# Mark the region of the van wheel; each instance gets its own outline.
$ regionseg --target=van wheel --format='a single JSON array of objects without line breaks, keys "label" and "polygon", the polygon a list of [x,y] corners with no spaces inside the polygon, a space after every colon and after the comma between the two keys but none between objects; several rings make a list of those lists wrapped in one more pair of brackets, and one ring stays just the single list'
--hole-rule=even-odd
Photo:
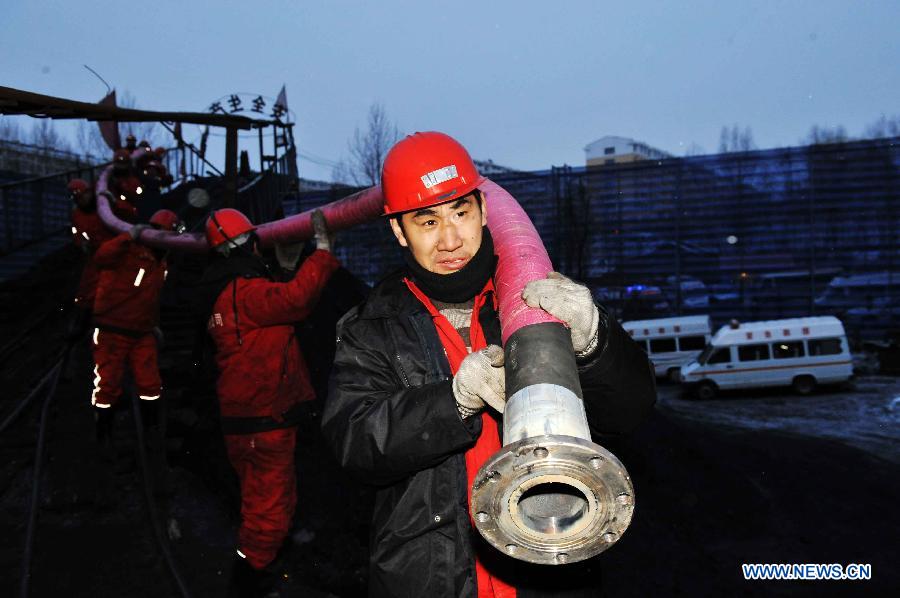
[{"label": "van wheel", "polygon": [[676,384],[680,382],[680,368],[670,368],[667,372],[667,377],[669,381]]},{"label": "van wheel", "polygon": [[717,393],[717,387],[712,381],[704,381],[700,382],[696,390],[696,395],[699,400],[709,400],[714,398]]},{"label": "van wheel", "polygon": [[794,378],[792,385],[793,389],[799,394],[804,396],[811,394],[816,387],[816,381],[814,377],[806,375]]}]

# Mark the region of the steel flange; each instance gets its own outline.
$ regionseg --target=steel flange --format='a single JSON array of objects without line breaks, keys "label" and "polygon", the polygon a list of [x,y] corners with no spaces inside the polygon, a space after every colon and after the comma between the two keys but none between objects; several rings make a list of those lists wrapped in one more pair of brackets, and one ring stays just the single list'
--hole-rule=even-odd
[{"label": "steel flange", "polygon": [[633,485],[623,465],[612,453],[591,441],[569,436],[554,435],[531,437],[506,445],[479,469],[471,493],[471,511],[477,528],[483,537],[496,548],[517,559],[538,564],[558,565],[584,560],[602,552],[618,541],[630,523],[635,503]]}]

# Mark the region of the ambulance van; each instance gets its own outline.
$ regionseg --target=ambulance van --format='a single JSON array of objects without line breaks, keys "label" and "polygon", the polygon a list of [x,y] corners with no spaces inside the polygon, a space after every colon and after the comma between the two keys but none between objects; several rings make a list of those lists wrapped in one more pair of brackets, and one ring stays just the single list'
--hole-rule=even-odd
[{"label": "ambulance van", "polygon": [[678,383],[681,366],[697,358],[710,340],[712,329],[709,315],[700,315],[625,322],[621,325],[642,347],[648,354],[654,366],[657,377],[666,377]]},{"label": "ambulance van", "polygon": [[817,385],[844,382],[852,376],[852,360],[843,324],[834,316],[823,316],[745,323],[733,322],[719,329],[697,359],[681,368],[681,382],[700,399],[712,399],[719,390],[762,387],[792,386],[797,393],[804,395],[811,393]]}]

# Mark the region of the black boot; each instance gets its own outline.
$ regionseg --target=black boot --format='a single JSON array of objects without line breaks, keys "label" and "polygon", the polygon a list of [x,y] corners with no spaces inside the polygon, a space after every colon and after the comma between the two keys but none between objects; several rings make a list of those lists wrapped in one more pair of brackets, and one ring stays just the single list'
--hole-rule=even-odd
[{"label": "black boot", "polygon": [[114,504],[116,452],[113,440],[113,433],[114,413],[112,408],[94,408],[95,429],[97,444],[97,494],[95,504],[103,510],[109,508]]},{"label": "black boot", "polygon": [[113,432],[114,414],[112,408],[94,408],[94,413],[96,440],[98,445],[100,461],[105,463],[114,464],[116,455],[113,439]]},{"label": "black boot", "polygon": [[169,483],[168,468],[166,454],[164,417],[161,412],[163,408],[161,399],[151,400],[140,400],[140,407],[145,449],[148,469],[147,473],[155,494],[160,495],[168,494],[170,490]]},{"label": "black boot", "polygon": [[274,589],[279,577],[266,568],[260,570],[253,568],[245,558],[235,556],[230,583],[227,594],[228,598],[276,598],[281,595]]}]

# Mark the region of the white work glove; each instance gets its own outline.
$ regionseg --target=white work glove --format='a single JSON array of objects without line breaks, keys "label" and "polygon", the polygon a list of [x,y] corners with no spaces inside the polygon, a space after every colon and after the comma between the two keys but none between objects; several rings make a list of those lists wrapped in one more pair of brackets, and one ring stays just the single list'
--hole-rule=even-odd
[{"label": "white work glove", "polygon": [[329,232],[326,220],[322,211],[318,209],[312,213],[311,220],[317,249],[333,252],[334,234]]},{"label": "white work glove", "polygon": [[140,236],[142,232],[150,227],[146,224],[136,224],[131,227],[128,232],[132,240],[137,240]]},{"label": "white work glove", "polygon": [[592,353],[597,348],[599,325],[599,311],[588,288],[556,272],[550,272],[546,279],[533,280],[525,286],[521,297],[531,307],[538,307],[565,323],[570,329],[573,348],[577,357],[584,357]]},{"label": "white work glove", "polygon": [[468,417],[483,409],[486,403],[500,413],[504,411],[506,398],[505,391],[504,353],[502,348],[496,345],[490,345],[484,349],[471,353],[464,358],[452,382],[452,388],[457,404],[457,408],[462,418]]},{"label": "white work glove", "polygon": [[286,271],[291,271],[295,270],[302,253],[305,244],[301,241],[300,243],[286,244],[275,243],[275,253],[278,264]]}]

